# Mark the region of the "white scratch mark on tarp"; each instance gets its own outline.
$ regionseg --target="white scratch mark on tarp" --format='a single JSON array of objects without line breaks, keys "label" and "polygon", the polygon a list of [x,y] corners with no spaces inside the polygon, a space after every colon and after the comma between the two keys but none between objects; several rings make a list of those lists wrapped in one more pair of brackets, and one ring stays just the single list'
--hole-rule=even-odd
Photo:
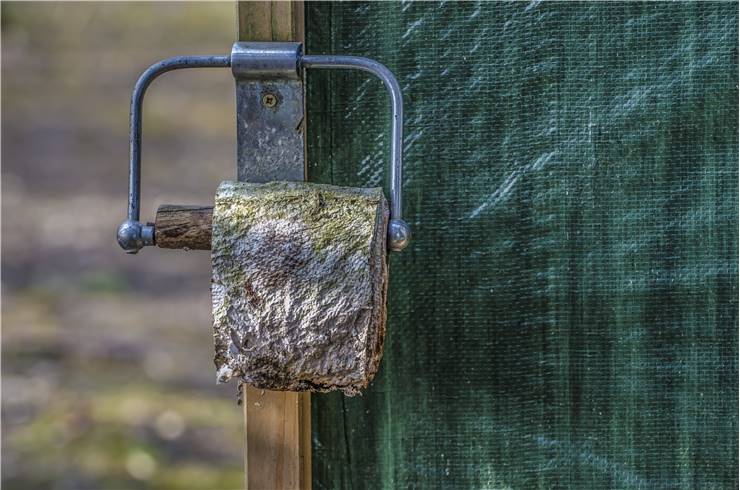
[{"label": "white scratch mark on tarp", "polygon": [[651,480],[645,479],[622,464],[611,461],[606,457],[598,454],[586,443],[576,444],[549,438],[544,435],[537,435],[525,434],[523,438],[533,440],[540,448],[556,451],[553,463],[558,464],[557,460],[562,460],[566,466],[571,466],[573,461],[579,461],[595,468],[603,474],[609,475],[613,479],[631,488],[643,489],[674,488],[677,482],[671,479]]},{"label": "white scratch mark on tarp", "polygon": [[535,171],[541,170],[557,153],[557,151],[553,151],[548,153],[544,153],[533,162],[511,172],[498,187],[483,203],[470,213],[468,219],[476,218],[484,211],[489,208],[495,208],[501,202],[508,198],[515,185],[522,175]]},{"label": "white scratch mark on tarp", "polygon": [[402,36],[402,39],[406,39],[419,27],[424,23],[423,19],[420,19],[410,24],[409,27]]},{"label": "white scratch mark on tarp", "polygon": [[498,203],[507,197],[514,185],[518,180],[521,174],[521,171],[513,171],[504,181],[489,197],[489,198],[471,213],[467,218],[476,218],[482,211],[491,206],[495,207]]},{"label": "white scratch mark on tarp", "polygon": [[524,11],[526,12],[531,10],[535,8],[541,3],[542,3],[542,0],[532,0],[527,6]]},{"label": "white scratch mark on tarp", "polygon": [[475,5],[475,10],[468,16],[467,21],[470,21],[476,18],[481,12],[481,2],[476,2]]}]

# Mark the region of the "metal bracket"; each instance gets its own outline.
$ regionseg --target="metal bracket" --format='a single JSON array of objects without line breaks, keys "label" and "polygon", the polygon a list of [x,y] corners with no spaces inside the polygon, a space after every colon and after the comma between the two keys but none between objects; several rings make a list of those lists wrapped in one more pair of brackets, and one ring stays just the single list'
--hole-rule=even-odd
[{"label": "metal bracket", "polygon": [[303,119],[303,95],[302,68],[346,68],[367,71],[379,77],[391,95],[392,127],[390,151],[390,215],[388,238],[390,250],[401,251],[408,245],[411,236],[410,227],[402,220],[402,176],[403,100],[400,88],[392,72],[385,66],[371,59],[351,56],[303,55],[301,43],[260,43],[240,42],[234,44],[231,56],[197,56],[169,58],[153,65],[142,74],[136,84],[132,95],[131,108],[128,218],[118,228],[118,243],[128,253],[136,253],[145,246],[154,245],[154,225],[140,223],[141,119],[144,94],[151,82],[161,74],[177,69],[205,67],[231,67],[236,80],[237,100],[237,164],[239,180],[262,182],[273,180],[304,180],[304,150],[301,126]]},{"label": "metal bracket", "polygon": [[237,168],[238,180],[259,183],[280,180],[303,181],[305,173],[304,165],[304,144],[302,128],[304,113],[304,95],[302,73],[298,64],[303,46],[299,43],[282,42],[234,43],[231,56],[231,67],[236,84],[237,154]]}]

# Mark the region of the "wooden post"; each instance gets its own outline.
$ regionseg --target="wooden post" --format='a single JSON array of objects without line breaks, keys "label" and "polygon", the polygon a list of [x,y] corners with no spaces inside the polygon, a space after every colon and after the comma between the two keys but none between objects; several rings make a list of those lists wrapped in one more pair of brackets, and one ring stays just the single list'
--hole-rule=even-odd
[{"label": "wooden post", "polygon": [[[243,401],[245,421],[246,447],[245,460],[246,488],[250,490],[285,489],[311,489],[311,434],[310,393],[282,392],[255,389],[243,384]],[[237,1],[238,41],[304,41],[304,26],[303,3],[295,1],[267,1],[257,2]]]}]

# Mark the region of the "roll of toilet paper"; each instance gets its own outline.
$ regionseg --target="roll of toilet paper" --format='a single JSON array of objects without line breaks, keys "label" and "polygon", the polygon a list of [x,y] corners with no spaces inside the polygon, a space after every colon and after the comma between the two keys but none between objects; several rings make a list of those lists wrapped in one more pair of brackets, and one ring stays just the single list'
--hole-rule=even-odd
[{"label": "roll of toilet paper", "polygon": [[220,382],[238,378],[258,388],[297,391],[322,391],[341,390],[347,394],[355,394],[372,380],[380,362],[385,331],[385,307],[387,282],[386,239],[388,208],[381,189],[348,188],[298,182],[279,182],[260,184],[226,181],[219,186],[215,200],[212,235],[212,294],[217,375]]}]

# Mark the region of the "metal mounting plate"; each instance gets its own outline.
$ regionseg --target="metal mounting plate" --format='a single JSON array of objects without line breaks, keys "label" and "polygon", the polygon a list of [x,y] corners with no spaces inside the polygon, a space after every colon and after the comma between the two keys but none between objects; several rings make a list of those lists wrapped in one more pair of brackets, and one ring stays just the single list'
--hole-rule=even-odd
[{"label": "metal mounting plate", "polygon": [[304,145],[302,131],[304,112],[303,81],[289,80],[261,81],[253,80],[236,80],[237,138],[237,168],[238,180],[260,183],[278,180],[304,181]]},{"label": "metal mounting plate", "polygon": [[[303,128],[304,112],[304,88],[302,76],[297,66],[301,48],[300,43],[236,43],[232,51],[232,68],[236,81],[237,155],[237,180],[260,183],[278,180],[303,181],[305,176]],[[270,61],[261,61],[263,53],[265,59]]]}]

